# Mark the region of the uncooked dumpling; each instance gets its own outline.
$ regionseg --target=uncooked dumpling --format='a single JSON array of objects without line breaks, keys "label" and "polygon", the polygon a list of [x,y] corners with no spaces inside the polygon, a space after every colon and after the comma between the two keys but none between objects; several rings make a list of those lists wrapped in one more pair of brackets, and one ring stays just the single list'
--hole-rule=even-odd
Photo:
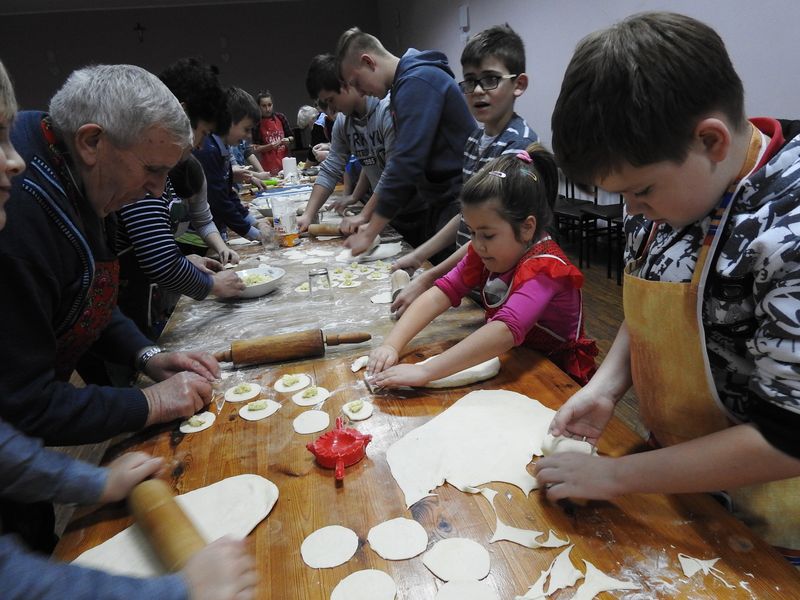
[{"label": "uncooked dumpling", "polygon": [[347,562],[355,553],[358,547],[358,538],[353,530],[337,525],[333,525],[318,529],[305,538],[301,546],[301,554],[304,561],[310,568],[332,568]]},{"label": "uncooked dumpling", "polygon": [[437,577],[445,581],[456,580],[479,580],[484,578],[488,575],[490,568],[490,557],[488,552],[483,546],[472,540],[464,538],[449,538],[438,541],[423,557],[423,564]]},{"label": "uncooked dumpling", "polygon": [[401,517],[386,521],[371,528],[368,534],[367,539],[372,549],[383,558],[389,560],[406,560],[418,555],[426,550],[428,543],[428,535],[424,528],[415,520]]}]

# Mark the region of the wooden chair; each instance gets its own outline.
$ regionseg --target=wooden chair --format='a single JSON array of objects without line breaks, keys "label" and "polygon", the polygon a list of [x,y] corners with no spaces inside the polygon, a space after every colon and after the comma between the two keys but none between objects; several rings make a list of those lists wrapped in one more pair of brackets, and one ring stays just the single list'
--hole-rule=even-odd
[{"label": "wooden chair", "polygon": [[[612,265],[615,261],[615,253],[620,254],[617,263],[621,262],[621,254],[623,250],[623,232],[622,228],[623,208],[623,198],[620,194],[618,204],[601,205],[597,203],[598,193],[595,187],[594,204],[589,206],[582,207],[585,218],[582,222],[581,235],[585,245],[591,240],[595,240],[604,235],[607,241],[607,277],[611,279]],[[621,280],[621,267],[618,266],[617,273],[618,284]],[[598,227],[598,221],[605,222],[605,227]],[[590,260],[588,252],[586,263],[590,267]]]},{"label": "wooden chair", "polygon": [[579,199],[575,197],[575,184],[569,180],[564,178],[564,194],[559,194],[553,210],[556,229],[569,238],[574,231],[578,234],[578,244],[579,268],[583,268],[584,254],[584,238],[583,233],[585,225],[591,217],[583,212],[583,209],[595,205],[597,201],[597,191],[595,187],[594,200]]}]

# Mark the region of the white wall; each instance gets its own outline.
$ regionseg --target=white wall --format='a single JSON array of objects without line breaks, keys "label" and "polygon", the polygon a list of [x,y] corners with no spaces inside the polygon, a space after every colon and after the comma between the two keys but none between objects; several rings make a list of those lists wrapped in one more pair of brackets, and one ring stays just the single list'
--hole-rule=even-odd
[{"label": "white wall", "polygon": [[800,20],[800,1],[789,0],[601,0],[382,0],[379,5],[382,41],[395,52],[402,52],[408,47],[441,50],[447,54],[457,78],[461,78],[460,55],[464,45],[458,24],[459,5],[469,5],[470,27],[469,33],[473,34],[492,25],[507,22],[521,35],[526,44],[527,70],[533,84],[517,104],[518,109],[548,146],[551,138],[550,119],[565,69],[577,42],[588,33],[611,24],[631,14],[647,10],[669,10],[683,13],[702,20],[717,30],[725,41],[734,64],[744,82],[747,114],[800,118],[800,79],[797,75],[798,46],[797,25]]}]

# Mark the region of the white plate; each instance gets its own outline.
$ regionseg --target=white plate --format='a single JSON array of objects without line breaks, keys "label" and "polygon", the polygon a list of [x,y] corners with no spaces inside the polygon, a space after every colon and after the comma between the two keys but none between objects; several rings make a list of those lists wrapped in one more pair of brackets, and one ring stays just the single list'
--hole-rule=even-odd
[{"label": "white plate", "polygon": [[266,295],[276,289],[285,273],[283,269],[266,265],[261,265],[255,268],[241,270],[236,272],[238,276],[242,279],[250,275],[264,275],[271,278],[270,280],[259,284],[247,286],[239,298],[254,298]]}]

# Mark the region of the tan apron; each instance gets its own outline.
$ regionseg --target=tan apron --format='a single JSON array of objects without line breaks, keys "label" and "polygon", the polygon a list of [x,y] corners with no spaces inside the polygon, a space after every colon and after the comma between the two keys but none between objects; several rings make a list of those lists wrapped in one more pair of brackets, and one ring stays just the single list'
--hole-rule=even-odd
[{"label": "tan apron", "polygon": [[[626,264],[623,294],[625,321],[629,330],[632,374],[642,420],[660,446],[668,446],[720,431],[734,424],[716,394],[706,352],[705,339],[701,324],[701,283],[710,266],[709,253],[713,252],[728,213],[726,209],[717,228],[713,245],[703,244],[691,283],[648,281],[637,276],[643,262],[641,258]],[[791,551],[800,549],[800,477],[786,480],[745,487],[729,491],[733,504],[733,512],[773,546]]]}]

